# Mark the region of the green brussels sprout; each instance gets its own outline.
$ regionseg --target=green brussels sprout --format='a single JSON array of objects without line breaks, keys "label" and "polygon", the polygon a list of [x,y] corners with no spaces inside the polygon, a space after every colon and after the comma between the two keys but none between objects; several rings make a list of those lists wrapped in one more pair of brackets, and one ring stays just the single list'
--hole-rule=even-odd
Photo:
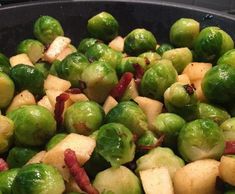
[{"label": "green brussels sprout", "polygon": [[235,190],[230,190],[232,191],[227,191],[223,194],[235,194]]},{"label": "green brussels sprout", "polygon": [[45,108],[41,106],[35,105],[28,105],[26,106],[22,106],[8,113],[7,117],[14,121],[14,132],[15,140],[20,144],[27,146],[41,146],[43,145],[55,134],[56,130],[56,123],[54,118],[50,111]]},{"label": "green brussels sprout", "polygon": [[44,44],[48,45],[49,44],[58,36],[64,36],[64,32],[61,25],[58,20],[50,16],[40,16],[36,21],[34,25],[34,35],[38,40]]},{"label": "green brussels sprout", "polygon": [[110,14],[106,12],[102,12],[94,16],[88,20],[87,29],[91,36],[108,42],[109,41],[110,41],[116,37],[118,35],[119,25],[116,19]]},{"label": "green brussels sprout", "polygon": [[49,151],[51,149],[66,137],[68,135],[65,133],[59,133],[55,135],[48,141],[48,143],[46,145],[46,150]]},{"label": "green brussels sprout", "polygon": [[144,58],[138,57],[124,57],[126,58],[122,58],[121,62],[116,66],[116,70],[118,75],[120,76],[124,73],[126,72],[130,72],[134,73],[135,71],[135,69],[133,65],[135,64],[139,64],[143,69],[146,69],[146,60]]},{"label": "green brussels sprout", "polygon": [[203,79],[201,84],[203,93],[210,102],[217,103],[229,103],[234,101],[235,95],[235,89],[234,91],[235,85],[235,67],[225,64],[220,64],[222,65],[215,66],[210,69],[205,75]]},{"label": "green brussels sprout", "polygon": [[160,135],[164,135],[164,142],[163,140],[164,145],[174,148],[177,144],[177,139],[179,132],[184,125],[185,125],[185,121],[183,118],[176,114],[172,113],[161,113],[155,118],[152,124],[153,126],[153,131],[158,134]]},{"label": "green brussels sprout", "polygon": [[84,101],[82,102],[77,102],[70,106],[66,111],[64,117],[64,123],[66,130],[70,133],[76,133],[85,135],[89,135],[96,130],[102,125],[104,118],[105,113],[104,112],[102,108],[98,103],[91,101]]},{"label": "green brussels sprout", "polygon": [[171,61],[167,60],[160,60],[153,65],[145,72],[140,85],[140,93],[144,96],[152,98],[157,100],[161,100],[163,99],[163,95],[166,89],[175,82],[176,82],[177,77],[177,73],[174,67],[173,66]]},{"label": "green brussels sprout", "polygon": [[151,150],[145,155],[139,158],[136,162],[137,166],[136,171],[138,173],[140,171],[158,167],[165,167],[168,169],[171,176],[172,178],[177,169],[178,169],[184,166],[184,162],[181,158],[174,154],[174,152],[169,148],[158,147]]},{"label": "green brussels sprout", "polygon": [[12,190],[11,190],[13,182],[15,178],[19,171],[19,169],[17,168],[13,169],[12,169],[5,171],[0,172],[0,194],[2,191],[2,194],[12,194]]},{"label": "green brussels sprout", "polygon": [[225,141],[235,141],[235,117],[228,119],[223,122],[220,126],[220,127],[223,131],[225,139]]},{"label": "green brussels sprout", "polygon": [[196,95],[192,86],[188,85],[182,85],[182,83],[177,82],[173,84],[165,91],[164,96],[164,101],[166,108],[168,112],[175,113],[179,115],[186,120],[189,121],[197,118],[198,112],[198,101]]},{"label": "green brussels sprout", "polygon": [[99,40],[94,38],[84,38],[84,40],[83,38],[79,44],[78,48],[78,52],[85,54],[88,49],[98,42],[99,42]]},{"label": "green brussels sprout", "polygon": [[156,145],[157,141],[158,143],[158,138],[156,136],[153,132],[148,130],[149,131],[146,131],[143,135],[138,138],[137,144],[139,147],[144,146],[152,146]]},{"label": "green brussels sprout", "polygon": [[13,147],[9,152],[7,158],[7,162],[10,168],[17,168],[21,167],[27,163],[31,158],[39,152],[38,150],[30,148],[20,147]]},{"label": "green brussels sprout", "polygon": [[193,58],[192,53],[189,49],[185,47],[186,48],[178,48],[169,50],[163,53],[165,54],[162,55],[162,59],[167,59],[172,61],[173,65],[179,74],[181,74],[184,69],[187,65],[193,61]]},{"label": "green brussels sprout", "polygon": [[198,119],[193,121],[186,124],[181,130],[178,137],[178,149],[181,155],[184,159],[184,160],[189,162],[198,160],[211,158],[212,159],[219,159],[222,155],[224,151],[225,146],[225,142],[223,132],[218,126],[215,122],[209,119]]},{"label": "green brussels sprout", "polygon": [[43,75],[45,79],[46,79],[49,73],[50,69],[50,68],[49,64],[48,64],[44,62],[41,62],[37,63],[34,65],[35,69],[39,70]]},{"label": "green brussels sprout", "polygon": [[218,59],[217,64],[217,65],[226,64],[231,65],[235,67],[235,49],[232,49],[230,50],[225,53]]},{"label": "green brussels sprout", "polygon": [[120,123],[124,125],[129,129],[131,130],[133,134],[135,134],[139,136],[143,134],[148,129],[147,118],[146,116],[140,107],[135,103],[131,101],[123,101],[125,102],[121,102],[113,108],[108,112],[105,119],[106,121],[106,123],[117,122],[115,123]]},{"label": "green brussels sprout", "polygon": [[6,74],[9,74],[10,72],[11,65],[10,64],[9,60],[4,54],[0,53],[0,72],[2,72]]},{"label": "green brussels sprout", "polygon": [[57,72],[59,68],[59,66],[61,62],[60,60],[54,60],[52,64],[51,65],[50,69],[49,70],[49,74],[53,75],[58,77],[58,73]]},{"label": "green brussels sprout", "polygon": [[41,163],[39,164],[32,164],[25,166],[24,167],[20,169],[13,182],[12,189],[12,194],[62,194],[65,189],[65,187],[63,179],[60,173],[55,168],[51,166],[46,164]]},{"label": "green brussels sprout", "polygon": [[146,60],[147,60],[148,63],[152,63],[161,59],[161,57],[157,52],[149,51],[150,52],[146,52],[139,55],[139,57],[144,58]]},{"label": "green brussels sprout", "polygon": [[138,178],[132,171],[127,168],[123,166],[118,167],[120,168],[109,168],[97,174],[93,183],[94,187],[98,189],[99,193],[106,194],[143,194],[142,187],[141,189],[141,184]]},{"label": "green brussels sprout", "polygon": [[86,85],[86,90],[85,88],[84,92],[88,97],[90,99],[95,101],[99,103],[103,103],[107,97],[114,86],[118,83],[118,79],[115,70],[111,67],[107,63],[99,61],[100,62],[95,62],[90,65],[85,69],[84,70],[82,74],[82,81],[84,81]]},{"label": "green brussels sprout", "polygon": [[6,117],[2,115],[0,115],[0,154],[6,152],[8,150],[12,143],[13,139],[14,128],[14,124],[13,121]]},{"label": "green brussels sprout", "polygon": [[63,79],[70,81],[72,85],[72,87],[79,87],[80,85],[81,75],[84,69],[90,64],[88,60],[83,54],[76,52],[69,55],[59,63],[56,69],[57,71],[58,76]]},{"label": "green brussels sprout", "polygon": [[28,65],[21,64],[14,66],[11,70],[10,75],[14,82],[18,91],[27,90],[29,90],[32,94],[41,96],[44,92],[43,90],[44,84],[44,76],[39,70],[34,67]]},{"label": "green brussels sprout", "polygon": [[123,125],[119,123],[109,123],[100,127],[97,137],[96,141],[97,151],[104,159],[111,163],[111,167],[112,166],[116,167],[131,161],[134,159],[135,151],[135,145],[133,140],[133,136],[130,130]]},{"label": "green brussels sprout", "polygon": [[180,18],[182,19],[178,19],[171,27],[170,32],[170,42],[177,47],[185,47],[192,48],[193,44],[193,43],[198,35],[199,35],[200,29],[200,24],[196,20],[189,18]]},{"label": "green brussels sprout", "polygon": [[27,39],[22,41],[21,41],[17,47],[16,51],[17,53],[18,54],[25,53],[27,54],[29,58],[32,63],[36,63],[38,60],[42,58],[45,48],[43,44],[37,40],[31,39]]},{"label": "green brussels sprout", "polygon": [[161,56],[163,55],[163,53],[169,50],[173,49],[175,48],[171,45],[167,43],[165,43],[161,44],[158,48],[157,46],[156,52]]},{"label": "green brussels sprout", "polygon": [[205,103],[199,103],[198,107],[199,109],[198,114],[198,118],[201,119],[211,119],[219,125],[226,120],[230,118],[230,116],[227,111],[220,107]]},{"label": "green brussels sprout", "polygon": [[194,43],[193,47],[198,60],[200,61],[207,62],[213,62],[226,52],[234,47],[234,43],[231,37],[224,31],[217,27],[207,27],[202,30],[197,37]]},{"label": "green brussels sprout", "polygon": [[137,56],[145,52],[150,51],[154,51],[156,47],[157,43],[156,39],[153,34],[149,31],[145,29],[136,29],[132,31],[126,36],[124,43],[124,52],[125,52],[129,55]]},{"label": "green brussels sprout", "polygon": [[15,87],[14,83],[10,77],[6,74],[2,72],[0,72],[0,109],[2,108],[6,108],[10,103],[13,97],[14,97]]}]

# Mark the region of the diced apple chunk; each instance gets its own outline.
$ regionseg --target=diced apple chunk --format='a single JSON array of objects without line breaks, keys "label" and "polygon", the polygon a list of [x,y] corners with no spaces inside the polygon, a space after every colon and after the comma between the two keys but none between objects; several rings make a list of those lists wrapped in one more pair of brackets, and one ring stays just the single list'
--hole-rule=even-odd
[{"label": "diced apple chunk", "polygon": [[90,137],[72,133],[67,136],[59,143],[57,145],[47,152],[43,160],[44,163],[49,164],[57,168],[62,175],[64,179],[64,180],[69,181],[70,177],[70,174],[68,169],[64,161],[64,151],[69,148],[75,151],[79,164],[82,165],[87,161],[89,160],[92,153],[96,145],[96,143],[94,139]]},{"label": "diced apple chunk", "polygon": [[37,104],[46,108],[52,113],[54,114],[54,108],[51,104],[49,100],[48,96],[45,95],[42,99],[37,102]]},{"label": "diced apple chunk", "polygon": [[178,75],[177,81],[183,84],[191,84],[190,80],[187,74],[180,74],[182,75]]},{"label": "diced apple chunk", "polygon": [[70,100],[71,98],[72,102],[76,102],[89,101],[89,100],[85,94],[81,93],[79,94],[69,94],[70,96]]},{"label": "diced apple chunk", "polygon": [[32,157],[26,164],[26,165],[31,164],[37,163],[41,163],[46,153],[46,151],[44,150],[42,151],[41,151]]},{"label": "diced apple chunk", "polygon": [[61,61],[68,56],[68,55],[73,53],[76,52],[76,48],[74,46],[70,45],[69,45],[55,58],[60,61]]},{"label": "diced apple chunk", "polygon": [[66,182],[66,186],[65,184],[66,188],[66,192],[74,192],[83,193],[83,192],[78,185],[74,179],[75,178],[70,178],[69,182]]},{"label": "diced apple chunk", "polygon": [[11,66],[13,67],[19,64],[29,65],[30,66],[34,66],[32,62],[30,60],[27,54],[23,53],[21,54],[20,54],[13,56],[9,59]]},{"label": "diced apple chunk", "polygon": [[140,176],[143,187],[144,190],[146,194],[174,194],[173,186],[172,182],[168,169],[164,167],[160,167],[162,168],[147,169],[149,170],[140,171]]},{"label": "diced apple chunk", "polygon": [[123,52],[124,48],[124,38],[120,37],[122,36],[117,36],[116,38],[112,40],[109,44],[109,47],[113,49],[114,50],[121,52]]},{"label": "diced apple chunk", "polygon": [[68,90],[71,86],[71,83],[68,81],[55,76],[49,74],[44,82],[44,89],[47,90],[57,90],[64,91]]},{"label": "diced apple chunk", "polygon": [[36,104],[35,98],[34,98],[33,94],[28,91],[29,90],[25,90],[23,91],[14,97],[14,98],[8,108],[6,112],[8,113],[9,112],[24,105],[32,105]]},{"label": "diced apple chunk", "polygon": [[197,98],[198,100],[202,102],[206,101],[206,98],[202,90],[201,85],[202,80],[197,80],[199,81],[195,81],[193,84],[196,89],[195,94],[196,92]]},{"label": "diced apple chunk", "polygon": [[112,96],[108,96],[103,105],[103,109],[106,115],[113,107],[115,107],[118,103]]},{"label": "diced apple chunk", "polygon": [[224,181],[234,186],[235,186],[235,158],[234,158],[230,156],[222,156],[220,162],[221,160],[219,167],[219,172],[220,176],[222,179]]}]

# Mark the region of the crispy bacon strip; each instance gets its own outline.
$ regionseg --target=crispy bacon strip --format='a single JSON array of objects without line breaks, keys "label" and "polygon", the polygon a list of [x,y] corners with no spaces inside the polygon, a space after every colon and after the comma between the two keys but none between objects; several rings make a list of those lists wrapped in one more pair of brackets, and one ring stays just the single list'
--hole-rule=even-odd
[{"label": "crispy bacon strip", "polygon": [[79,88],[71,88],[67,90],[66,89],[65,93],[74,94],[78,94],[82,93],[81,89]]},{"label": "crispy bacon strip", "polygon": [[70,149],[66,149],[64,153],[64,159],[65,163],[69,169],[69,170],[71,174],[74,178],[79,187],[88,194],[99,194],[98,190],[94,187],[93,187],[85,170],[80,165],[76,157],[76,155],[74,151]]},{"label": "crispy bacon strip", "polygon": [[235,141],[227,141],[226,144],[224,152],[224,154],[235,154]]},{"label": "crispy bacon strip", "polygon": [[128,86],[131,81],[132,77],[133,79],[133,74],[129,72],[125,72],[122,76],[118,83],[111,91],[110,95],[117,100],[121,99],[121,98],[124,94]]},{"label": "crispy bacon strip", "polygon": [[9,168],[8,169],[8,164],[6,163],[4,159],[0,158],[0,172],[8,170]]},{"label": "crispy bacon strip", "polygon": [[161,146],[161,145],[163,142],[165,135],[161,135],[157,142],[153,145],[149,146],[140,146],[139,149],[144,150],[150,150],[159,146]]},{"label": "crispy bacon strip", "polygon": [[144,69],[137,63],[135,64],[133,64],[134,70],[135,68],[135,72],[134,76],[136,84],[139,86],[139,85],[144,74]]}]

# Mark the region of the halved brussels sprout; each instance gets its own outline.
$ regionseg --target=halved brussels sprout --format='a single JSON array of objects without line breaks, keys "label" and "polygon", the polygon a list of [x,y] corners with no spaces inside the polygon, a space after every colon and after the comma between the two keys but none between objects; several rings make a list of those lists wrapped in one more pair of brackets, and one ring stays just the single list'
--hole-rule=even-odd
[{"label": "halved brussels sprout", "polygon": [[92,18],[88,20],[87,29],[91,36],[105,41],[110,41],[116,37],[118,35],[119,25],[116,19],[110,14],[106,12],[102,12],[98,14],[92,17]]},{"label": "halved brussels sprout", "polygon": [[211,120],[207,119],[198,119],[193,121],[186,124],[181,130],[178,137],[178,149],[181,155],[184,159],[184,160],[189,162],[192,161],[203,159],[219,159],[222,155],[224,151],[225,146],[225,142],[223,132],[218,126],[216,123]]},{"label": "halved brussels sprout", "polygon": [[140,135],[142,135],[148,129],[147,118],[143,111],[141,109],[136,103],[129,101],[123,101],[125,102],[121,102],[108,112],[105,119],[106,121],[106,123],[117,122],[115,123],[120,123],[124,125],[129,129],[131,130],[133,134]]},{"label": "halved brussels sprout", "polygon": [[44,62],[39,62],[34,65],[35,69],[39,70],[43,75],[45,79],[46,79],[49,73],[50,67],[50,65]]},{"label": "halved brussels sprout", "polygon": [[19,171],[19,169],[17,168],[13,169],[11,169],[6,171],[0,172],[0,194],[2,191],[2,194],[12,194],[12,185],[15,178]]},{"label": "halved brussels sprout", "polygon": [[235,117],[228,119],[223,122],[220,126],[220,127],[223,131],[225,139],[225,141],[235,141]]},{"label": "halved brussels sprout", "polygon": [[47,45],[51,43],[57,36],[63,36],[64,34],[64,32],[61,25],[59,21],[54,18],[50,16],[40,16],[36,21],[34,25],[34,34],[37,39],[41,42]]},{"label": "halved brussels sprout", "polygon": [[135,146],[132,133],[131,132],[128,128],[123,125],[119,123],[107,123],[99,128],[96,141],[97,151],[103,158],[109,162],[110,162],[113,167],[117,167],[121,165],[131,161],[134,159],[135,151]]},{"label": "halved brussels sprout", "polygon": [[200,24],[196,20],[189,18],[180,18],[182,19],[178,19],[171,27],[170,32],[170,39],[171,43],[177,47],[186,47],[191,48],[193,45],[193,43],[198,35],[200,30]]},{"label": "halved brussels sprout", "polygon": [[85,135],[89,135],[96,130],[98,130],[101,125],[102,125],[104,118],[105,113],[104,112],[102,108],[98,103],[91,101],[85,101],[83,102],[77,102],[69,107],[66,111],[64,117],[64,124],[67,131],[71,133],[76,133]]},{"label": "halved brussels sprout", "polygon": [[225,53],[218,59],[217,64],[217,65],[226,64],[231,65],[235,67],[235,49],[232,49],[230,50]]},{"label": "halved brussels sprout", "polygon": [[135,56],[137,56],[145,52],[150,51],[154,51],[156,47],[157,43],[156,39],[153,34],[149,31],[145,29],[136,29],[132,31],[126,36],[124,43],[124,52],[125,52],[130,55]]},{"label": "halved brussels sprout", "polygon": [[164,53],[165,52],[169,50],[173,49],[175,48],[171,45],[167,43],[164,43],[160,45],[156,50],[156,51],[161,57]]},{"label": "halved brussels sprout", "polygon": [[51,65],[49,72],[49,74],[53,75],[58,77],[58,73],[57,72],[59,68],[59,66],[61,62],[60,60],[54,60],[52,64]]},{"label": "halved brussels sprout", "polygon": [[171,61],[167,60],[160,60],[152,65],[144,74],[143,78],[142,78],[140,87],[140,91],[143,96],[149,97],[157,100],[161,100],[163,99],[163,95],[166,89],[175,82],[176,82],[177,77],[177,73],[174,67],[173,66]]},{"label": "halved brussels sprout", "polygon": [[8,74],[10,73],[10,70],[11,66],[9,60],[4,54],[0,53],[0,72],[2,72]]},{"label": "halved brussels sprout", "polygon": [[51,149],[66,137],[68,135],[65,133],[59,133],[55,135],[48,141],[48,143],[46,145],[46,150],[49,151]]},{"label": "halved brussels sprout", "polygon": [[127,168],[123,166],[118,167],[120,168],[109,168],[97,174],[93,183],[94,187],[97,188],[100,193],[105,194],[143,194],[143,193],[140,182],[138,178],[132,171]]},{"label": "halved brussels sprout", "polygon": [[14,134],[16,142],[23,145],[28,146],[41,146],[43,145],[55,134],[56,130],[56,123],[54,118],[50,111],[45,108],[41,106],[35,105],[30,105],[26,106],[22,106],[8,113],[7,117],[14,121]]},{"label": "halved brussels sprout", "polygon": [[85,54],[88,49],[98,42],[98,40],[94,38],[84,38],[84,40],[83,38],[79,44],[78,48],[78,52],[80,52],[84,54]]},{"label": "halved brussels sprout", "polygon": [[50,194],[62,194],[65,189],[65,187],[63,179],[60,173],[53,167],[52,166],[40,163],[41,164],[32,164],[25,166],[24,167],[20,169],[13,182],[12,189],[12,193],[15,194]]},{"label": "halved brussels sprout", "polygon": [[10,75],[14,82],[18,91],[27,90],[28,90],[35,95],[42,95],[44,91],[43,92],[44,80],[44,76],[40,71],[33,67],[28,65],[21,64],[14,66],[11,70]]}]

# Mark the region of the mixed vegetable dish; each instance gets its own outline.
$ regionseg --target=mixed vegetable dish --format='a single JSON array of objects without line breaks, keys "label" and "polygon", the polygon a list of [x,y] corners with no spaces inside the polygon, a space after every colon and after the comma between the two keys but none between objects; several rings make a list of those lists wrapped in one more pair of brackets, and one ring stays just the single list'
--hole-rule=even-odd
[{"label": "mixed vegetable dish", "polygon": [[34,36],[19,42],[14,56],[6,56],[0,52],[0,194],[155,194],[235,194],[235,55],[234,42],[228,33],[216,26],[201,27],[199,22],[191,18],[181,18],[174,22],[169,30],[169,43],[159,43],[156,35],[147,29],[139,28],[122,37],[119,33],[119,23],[110,13],[101,12],[89,19],[87,25],[88,35],[78,44],[72,43],[58,20],[50,16],[40,16],[35,22],[32,28]]}]

